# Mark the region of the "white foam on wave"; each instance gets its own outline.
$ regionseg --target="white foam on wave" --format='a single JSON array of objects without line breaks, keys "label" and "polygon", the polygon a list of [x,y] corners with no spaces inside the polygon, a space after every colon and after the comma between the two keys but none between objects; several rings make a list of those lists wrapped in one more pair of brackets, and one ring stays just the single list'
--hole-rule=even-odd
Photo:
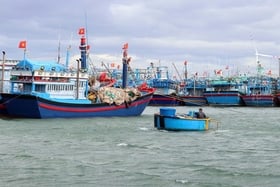
[{"label": "white foam on wave", "polygon": [[148,131],[150,129],[146,127],[140,127],[139,129],[143,131]]},{"label": "white foam on wave", "polygon": [[181,179],[180,180],[176,180],[174,181],[178,183],[185,184],[189,182],[190,181]]},{"label": "white foam on wave", "polygon": [[120,143],[116,145],[119,146],[124,146],[124,147],[129,145],[126,143]]},{"label": "white foam on wave", "polygon": [[215,130],[216,134],[217,132],[220,133],[229,132],[231,130],[224,130],[219,129]]}]

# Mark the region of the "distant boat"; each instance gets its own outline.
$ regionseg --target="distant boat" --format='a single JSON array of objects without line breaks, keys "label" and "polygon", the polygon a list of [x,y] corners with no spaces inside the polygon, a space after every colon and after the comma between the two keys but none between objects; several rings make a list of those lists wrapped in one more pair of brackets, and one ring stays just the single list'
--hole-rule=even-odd
[{"label": "distant boat", "polygon": [[[12,69],[18,62],[18,60],[12,60],[6,59],[6,55],[5,51],[2,51],[3,55],[3,60],[0,61],[0,73],[1,81],[0,86],[1,84],[1,88],[0,92],[3,93],[9,93],[10,91],[10,73]],[[6,115],[6,111],[2,104],[3,101],[1,95],[0,98],[0,115]]]},{"label": "distant boat", "polygon": [[241,96],[244,95],[243,88],[244,86],[243,81],[240,82],[233,79],[227,79],[222,78],[218,79],[210,80],[209,85],[209,86],[203,95],[207,100],[208,104],[213,106],[244,106],[244,103]]},{"label": "distant boat", "polygon": [[148,78],[147,82],[149,87],[155,88],[155,92],[149,104],[149,106],[177,106],[185,104],[181,98],[177,96],[178,88],[179,86],[177,81],[172,80],[169,76],[168,67],[166,66],[162,66],[154,67],[152,62],[150,67],[148,67],[147,75],[146,75]]},{"label": "distant boat", "polygon": [[11,72],[11,93],[1,93],[2,101],[0,108],[4,109],[9,117],[32,118],[65,118],[88,117],[108,117],[119,116],[123,117],[130,116],[138,116],[142,113],[152,98],[154,90],[131,88],[126,87],[127,68],[130,58],[127,57],[127,52],[128,44],[124,45],[123,52],[123,75],[122,88],[115,88],[107,86],[98,87],[97,79],[91,79],[92,76],[87,72],[86,56],[88,47],[84,35],[81,38],[80,51],[81,49],[81,58],[77,60],[77,70],[70,71],[64,66],[55,62],[32,61],[27,59],[20,61]]},{"label": "distant boat", "polygon": [[203,106],[208,105],[207,99],[203,96],[203,95],[206,90],[206,80],[201,78],[197,78],[195,75],[192,79],[187,79],[184,83],[180,85],[180,89],[179,96],[184,106]]},{"label": "distant boat", "polygon": [[275,97],[272,95],[257,94],[255,95],[242,95],[242,98],[246,106],[255,106],[266,107],[270,107],[274,106],[275,101]]},{"label": "distant boat", "polygon": [[267,107],[271,107],[276,105],[276,98],[272,92],[273,92],[273,83],[276,81],[269,77],[261,77],[263,78],[255,77],[250,77],[248,80],[247,90],[247,94],[246,95],[242,95],[242,98],[246,106],[254,106]]},{"label": "distant boat", "polygon": [[155,93],[152,98],[150,102],[149,101],[149,106],[183,106],[185,102],[184,101],[182,98],[175,95],[169,94],[171,95],[164,95]]},{"label": "distant boat", "polygon": [[194,116],[194,112],[189,112],[192,114],[188,115],[180,115],[176,114],[176,109],[174,108],[160,108],[160,113],[155,113],[154,116],[154,127],[160,130],[179,131],[204,131],[209,130],[211,119],[209,118],[199,119]]},{"label": "distant boat", "polygon": [[181,102],[185,103],[182,105],[187,106],[204,106],[208,105],[207,99],[203,96],[194,96],[182,95],[181,97],[180,95]]},{"label": "distant boat", "polygon": [[277,93],[275,96],[275,106],[280,106],[280,93]]}]

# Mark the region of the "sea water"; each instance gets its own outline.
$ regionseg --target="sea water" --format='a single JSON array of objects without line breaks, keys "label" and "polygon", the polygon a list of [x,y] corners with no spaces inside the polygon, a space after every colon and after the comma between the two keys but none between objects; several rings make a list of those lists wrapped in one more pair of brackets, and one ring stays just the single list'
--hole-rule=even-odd
[{"label": "sea water", "polygon": [[[0,186],[24,186],[28,187],[59,186],[155,186],[227,187],[275,187],[280,185],[280,125],[279,118],[280,108],[275,107],[267,108],[235,107],[204,107],[204,113],[219,122],[218,129],[214,121],[209,131],[197,132],[173,132],[158,130],[153,127],[153,114],[160,112],[160,107],[148,107],[141,116],[124,118],[92,118],[70,119],[14,119],[0,118]],[[176,107],[176,112],[186,114],[190,111],[197,111],[199,107]]]}]

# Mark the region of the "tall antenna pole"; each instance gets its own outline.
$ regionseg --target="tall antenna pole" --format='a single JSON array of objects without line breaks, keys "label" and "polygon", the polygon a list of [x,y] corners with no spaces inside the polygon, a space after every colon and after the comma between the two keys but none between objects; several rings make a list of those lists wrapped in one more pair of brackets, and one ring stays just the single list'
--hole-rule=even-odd
[{"label": "tall antenna pole", "polygon": [[187,61],[184,62],[185,71],[184,76],[185,76],[185,80],[187,80],[188,76],[187,63]]},{"label": "tall antenna pole", "polygon": [[[85,10],[85,26],[86,34],[85,32],[87,40],[86,41],[87,50],[86,51],[86,60],[89,61],[89,49],[88,40],[89,40],[88,35],[88,31],[87,27],[88,29],[87,20],[87,13]],[[86,69],[88,69],[88,62],[86,65]]]},{"label": "tall antenna pole", "polygon": [[278,57],[278,77],[280,77],[280,57]]},{"label": "tall antenna pole", "polygon": [[76,99],[79,99],[79,78],[80,74],[79,76],[80,70],[80,61],[82,60],[78,59],[76,60],[77,62],[77,73],[76,88]]},{"label": "tall antenna pole", "polygon": [[70,53],[72,41],[73,35],[73,33],[71,33],[71,36],[69,46],[67,47],[66,58],[66,64],[65,64],[67,68],[69,67],[69,63]]},{"label": "tall antenna pole", "polygon": [[60,39],[60,35],[59,37],[58,50],[58,57],[57,61],[59,64],[60,60],[61,56],[60,57],[61,44]]},{"label": "tall antenna pole", "polygon": [[5,67],[5,51],[2,51],[3,55],[2,64],[2,80],[1,89],[1,93],[5,92],[4,91],[4,77],[5,69],[4,71]]},{"label": "tall antenna pole", "polygon": [[122,49],[123,49],[123,60],[122,58],[123,66],[122,82],[122,88],[126,88],[127,84],[127,68],[129,63],[131,59],[130,56],[129,58],[127,53],[128,47],[128,43],[125,43]]}]

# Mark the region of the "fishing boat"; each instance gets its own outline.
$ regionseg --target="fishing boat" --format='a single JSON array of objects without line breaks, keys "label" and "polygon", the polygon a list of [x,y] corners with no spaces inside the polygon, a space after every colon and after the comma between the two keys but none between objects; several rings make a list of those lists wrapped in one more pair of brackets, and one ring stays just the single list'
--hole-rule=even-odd
[{"label": "fishing boat", "polygon": [[[1,61],[0,60],[0,65],[1,83],[1,93],[9,93],[10,89],[10,83],[9,85],[10,76],[10,72],[13,67],[18,63],[18,60],[14,60],[6,59],[6,55],[5,51],[2,51],[3,57]],[[0,115],[6,115],[6,111],[2,104],[3,102],[1,95],[0,98]]]},{"label": "fishing boat", "polygon": [[187,64],[186,60],[184,64],[185,66],[185,77],[183,80],[177,68],[173,62],[173,64],[180,80],[174,80],[170,78],[168,68],[167,66],[161,66],[155,67],[152,62],[149,68],[148,66],[146,73],[146,77],[148,77],[147,81],[149,86],[155,88],[156,90],[149,104],[151,106],[200,106],[207,105],[207,101],[203,94],[206,89],[206,85],[204,80],[197,78],[197,75],[190,79],[187,78]]},{"label": "fishing boat", "polygon": [[178,98],[179,96],[181,102],[179,103],[185,106],[201,106],[208,105],[207,101],[203,94],[206,89],[206,82],[204,78],[202,77],[198,77],[198,73],[197,72],[193,74],[189,79],[188,76],[188,70],[187,66],[188,64],[186,60],[184,63],[184,80],[181,76],[177,68],[173,62],[174,67],[180,80],[178,92]]},{"label": "fishing boat", "polygon": [[160,113],[155,113],[154,116],[154,127],[160,130],[181,131],[204,131],[209,130],[209,128],[211,120],[210,118],[197,118],[194,111],[190,111],[188,115],[184,114],[176,114],[176,109],[174,108],[160,108]]},{"label": "fishing boat", "polygon": [[275,94],[275,106],[278,106],[279,108],[280,104],[280,93],[276,93],[278,94]]},{"label": "fishing boat", "polygon": [[272,78],[268,77],[250,77],[248,80],[247,91],[246,95],[242,95],[242,98],[246,106],[254,106],[267,107],[271,107],[276,105],[276,98],[274,94],[273,93],[274,89],[273,88],[276,81]]},{"label": "fishing boat", "polygon": [[185,106],[204,106],[208,105],[207,99],[203,96],[196,96],[186,95],[182,95],[184,96],[180,96],[180,100],[183,104]]},{"label": "fishing boat", "polygon": [[275,84],[276,84],[275,86],[276,88],[274,96],[275,94],[275,106],[279,107],[280,105],[280,77],[278,77]]},{"label": "fishing boat", "polygon": [[11,117],[30,118],[64,118],[91,117],[136,116],[141,115],[144,110],[152,98],[154,90],[145,89],[129,88],[126,86],[127,74],[127,65],[131,59],[127,56],[128,44],[125,44],[123,48],[123,75],[122,88],[115,88],[108,86],[104,86],[100,87],[100,81],[98,84],[98,76],[94,77],[87,72],[87,53],[88,47],[84,33],[82,34],[80,44],[81,58],[77,60],[77,68],[71,71],[65,66],[56,62],[42,61],[34,61],[27,59],[21,60],[14,68],[11,72],[11,81],[10,79],[11,88],[10,93],[1,93],[2,101],[2,107],[7,111],[7,115]]},{"label": "fishing boat", "polygon": [[156,93],[155,93],[152,98],[149,104],[149,106],[183,106],[184,104],[184,100],[183,100],[175,94],[164,95]]},{"label": "fishing boat", "polygon": [[244,95],[245,90],[244,92],[245,87],[243,83],[244,82],[243,80],[239,80],[239,78],[227,78],[219,77],[221,78],[209,80],[208,87],[204,93],[204,97],[206,98],[209,105],[214,106],[244,106],[244,101],[243,101],[241,96]]},{"label": "fishing boat", "polygon": [[274,102],[275,104],[275,97],[274,95],[258,94],[253,94],[251,95],[242,95],[242,98],[246,106],[254,106],[267,107],[271,107],[275,105]]},{"label": "fishing boat", "polygon": [[183,102],[180,97],[177,96],[179,85],[177,81],[173,80],[169,77],[168,67],[166,66],[162,66],[154,67],[153,63],[151,63],[150,67],[148,67],[147,75],[148,79],[147,82],[148,86],[156,89],[154,94],[149,104],[149,106],[176,106],[183,105]]},{"label": "fishing boat", "polygon": [[198,80],[195,76],[191,79],[187,79],[180,87],[181,87],[179,94],[180,98],[186,107],[187,106],[204,106],[208,105],[207,100],[203,95],[206,90],[206,82],[204,79],[198,78]]}]

